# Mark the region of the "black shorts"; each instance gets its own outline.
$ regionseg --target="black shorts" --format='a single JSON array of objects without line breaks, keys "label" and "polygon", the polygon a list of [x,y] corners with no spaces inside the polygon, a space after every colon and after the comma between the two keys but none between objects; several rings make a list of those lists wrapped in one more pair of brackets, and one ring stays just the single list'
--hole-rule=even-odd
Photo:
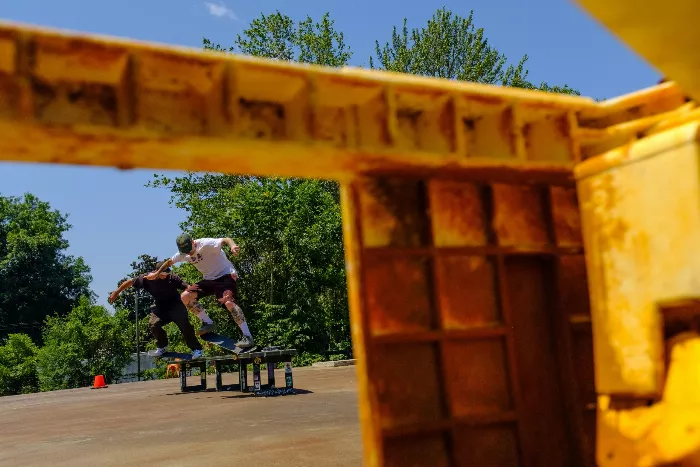
[{"label": "black shorts", "polygon": [[200,288],[197,292],[198,298],[201,298],[213,295],[215,296],[217,300],[221,300],[228,291],[234,303],[237,303],[237,284],[231,275],[226,275],[213,280],[201,280],[196,285]]}]

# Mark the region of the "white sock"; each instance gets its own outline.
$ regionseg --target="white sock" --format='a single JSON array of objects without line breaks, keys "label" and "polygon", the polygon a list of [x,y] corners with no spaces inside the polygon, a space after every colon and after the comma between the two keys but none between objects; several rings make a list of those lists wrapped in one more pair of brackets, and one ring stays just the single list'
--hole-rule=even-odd
[{"label": "white sock", "polygon": [[212,324],[213,322],[209,317],[206,312],[207,311],[201,311],[196,315],[203,323],[208,324]]},{"label": "white sock", "polygon": [[247,322],[244,322],[240,325],[239,326],[243,334],[247,336],[251,336],[251,334],[247,324]]}]

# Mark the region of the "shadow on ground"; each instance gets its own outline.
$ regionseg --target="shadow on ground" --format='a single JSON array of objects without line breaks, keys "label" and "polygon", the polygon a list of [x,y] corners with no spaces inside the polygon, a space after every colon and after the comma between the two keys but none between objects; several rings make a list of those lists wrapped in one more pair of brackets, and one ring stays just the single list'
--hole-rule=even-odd
[{"label": "shadow on ground", "polygon": [[[183,396],[188,395],[192,396],[196,395],[215,394],[221,394],[223,398],[232,398],[236,399],[243,398],[267,398],[289,396],[313,394],[313,391],[295,388],[293,393],[289,394],[281,393],[268,393],[264,392],[260,394],[248,393],[240,393],[236,390],[232,389],[225,389],[221,391],[217,391],[213,388],[207,388],[206,390],[198,391],[165,393],[166,396]],[[238,394],[226,395],[226,393],[230,393],[235,392]]]}]

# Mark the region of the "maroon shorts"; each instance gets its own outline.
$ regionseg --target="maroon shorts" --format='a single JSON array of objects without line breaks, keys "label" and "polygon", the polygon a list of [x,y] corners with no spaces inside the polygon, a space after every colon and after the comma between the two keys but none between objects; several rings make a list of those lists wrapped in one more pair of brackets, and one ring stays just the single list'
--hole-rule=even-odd
[{"label": "maroon shorts", "polygon": [[229,292],[232,300],[237,304],[237,284],[231,275],[226,275],[213,280],[201,280],[196,285],[200,288],[197,292],[198,298],[201,298],[214,295],[218,301],[223,298],[227,292]]}]

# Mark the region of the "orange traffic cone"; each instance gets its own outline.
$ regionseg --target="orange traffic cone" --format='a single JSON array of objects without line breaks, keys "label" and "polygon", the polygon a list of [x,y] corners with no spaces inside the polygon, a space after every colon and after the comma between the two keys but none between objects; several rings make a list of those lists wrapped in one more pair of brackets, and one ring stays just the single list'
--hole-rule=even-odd
[{"label": "orange traffic cone", "polygon": [[93,389],[105,388],[107,387],[105,383],[104,376],[102,375],[97,375],[96,377],[95,375]]}]

